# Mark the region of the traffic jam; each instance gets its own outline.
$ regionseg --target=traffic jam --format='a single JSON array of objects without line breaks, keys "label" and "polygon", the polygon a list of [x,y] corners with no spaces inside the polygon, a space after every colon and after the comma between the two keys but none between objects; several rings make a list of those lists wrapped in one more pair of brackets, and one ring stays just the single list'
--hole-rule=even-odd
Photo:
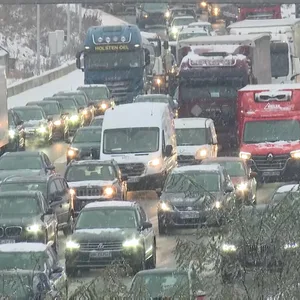
[{"label": "traffic jam", "polygon": [[[1,93],[2,123],[8,124],[1,137],[0,176],[0,273],[5,281],[0,294],[10,299],[99,299],[100,294],[109,298],[100,287],[94,296],[88,296],[89,283],[78,288],[84,292],[77,297],[70,294],[70,285],[84,272],[128,267],[130,283],[126,291],[122,290],[114,299],[229,299],[298,299],[300,278],[298,260],[299,226],[300,126],[300,19],[282,18],[277,7],[243,7],[231,14],[227,8],[202,2],[196,7],[172,7],[165,3],[146,3],[136,6],[136,25],[127,24],[95,26],[87,30],[83,49],[76,56],[76,65],[82,72],[84,83],[75,90],[54,91],[52,96],[8,109],[6,94]],[[56,143],[67,143],[64,173],[58,172],[55,164],[41,148],[47,148]],[[159,250],[169,246],[163,242],[176,237],[176,266],[162,268],[158,262]],[[134,194],[147,195],[147,190],[157,194],[155,202],[155,224],[146,207]],[[165,38],[147,28],[155,24],[165,24],[168,34]],[[264,187],[276,183],[276,190],[263,202],[259,196]],[[216,30],[213,25],[220,16],[226,21],[225,35]],[[2,69],[0,76],[1,89],[6,90],[6,75]],[[208,20],[200,20],[199,13],[207,12]],[[63,246],[60,239],[61,234],[66,238]]]}]

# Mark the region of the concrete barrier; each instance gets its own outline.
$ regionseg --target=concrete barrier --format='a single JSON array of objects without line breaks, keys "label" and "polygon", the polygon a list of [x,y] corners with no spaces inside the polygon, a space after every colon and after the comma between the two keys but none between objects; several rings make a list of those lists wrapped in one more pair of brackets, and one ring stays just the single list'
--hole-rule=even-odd
[{"label": "concrete barrier", "polygon": [[71,72],[75,70],[76,70],[76,65],[75,61],[72,61],[67,64],[51,70],[49,70],[42,74],[41,75],[32,77],[20,82],[17,82],[8,86],[7,90],[8,96],[9,97],[16,95],[33,88],[37,87],[54,80],[66,75]]}]

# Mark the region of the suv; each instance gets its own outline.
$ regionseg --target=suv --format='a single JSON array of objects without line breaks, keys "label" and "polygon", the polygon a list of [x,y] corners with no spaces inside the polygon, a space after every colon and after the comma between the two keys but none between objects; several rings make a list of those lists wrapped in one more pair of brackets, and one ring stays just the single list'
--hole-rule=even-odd
[{"label": "suv", "polygon": [[26,146],[25,145],[25,132],[24,123],[18,115],[11,109],[9,109],[8,112],[9,140],[9,147],[8,151],[25,151]]},{"label": "suv", "polygon": [[219,165],[196,165],[190,166],[176,167],[167,177],[158,205],[157,213],[158,219],[158,227],[160,235],[168,232],[168,229],[179,227],[191,227],[203,224],[212,225],[220,225],[224,219],[226,211],[234,202],[234,187],[226,170]]},{"label": "suv", "polygon": [[57,174],[52,174],[48,176],[25,177],[21,177],[17,175],[9,177],[3,180],[0,186],[0,191],[3,192],[30,191],[38,191],[42,192],[48,203],[53,210],[57,217],[58,225],[58,230],[62,230],[65,236],[66,236],[72,233],[73,225],[73,216],[72,199],[67,182],[64,178]]},{"label": "suv", "polygon": [[117,163],[113,160],[106,161],[92,160],[86,160],[82,161],[71,161],[67,167],[64,176],[68,183],[71,189],[71,193],[74,198],[73,202],[75,215],[78,215],[80,211],[86,204],[97,201],[114,200],[127,200],[127,176],[122,176]]}]

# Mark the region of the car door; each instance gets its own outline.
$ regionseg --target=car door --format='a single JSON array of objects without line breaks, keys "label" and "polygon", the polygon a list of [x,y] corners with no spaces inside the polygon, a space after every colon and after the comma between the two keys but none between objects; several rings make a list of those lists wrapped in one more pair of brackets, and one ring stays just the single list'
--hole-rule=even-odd
[{"label": "car door", "polygon": [[67,203],[66,192],[61,178],[55,178],[53,181],[54,185],[55,183],[56,189],[55,196],[52,203],[55,207],[55,211],[58,221],[59,225],[63,225],[62,224],[67,222],[67,215],[68,211],[69,203]]},{"label": "car door", "polygon": [[50,206],[49,207],[48,201],[43,197],[45,196],[41,195],[41,200],[42,210],[44,214],[44,218],[43,219],[47,229],[48,240],[52,240],[56,233],[57,222],[56,221],[55,214],[46,214]]},{"label": "car door", "polygon": [[44,162],[45,163],[45,167],[49,169],[47,169],[47,174],[51,174],[56,173],[54,165],[53,165],[48,156],[44,153],[42,153]]},{"label": "car door", "polygon": [[67,182],[64,178],[59,178],[60,181],[62,186],[63,186],[63,198],[62,209],[63,219],[66,224],[69,220],[69,214],[71,210],[72,206],[71,208],[72,199],[71,196]]}]

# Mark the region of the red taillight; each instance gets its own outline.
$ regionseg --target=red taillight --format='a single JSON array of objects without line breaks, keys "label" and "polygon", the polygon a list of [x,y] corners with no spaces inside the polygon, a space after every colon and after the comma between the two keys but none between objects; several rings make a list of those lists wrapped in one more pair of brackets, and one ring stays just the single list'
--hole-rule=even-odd
[{"label": "red taillight", "polygon": [[196,292],[196,295],[195,300],[205,300],[206,296],[206,293],[200,290]]},{"label": "red taillight", "polygon": [[196,296],[195,300],[205,300],[205,295],[200,295],[202,296]]}]

